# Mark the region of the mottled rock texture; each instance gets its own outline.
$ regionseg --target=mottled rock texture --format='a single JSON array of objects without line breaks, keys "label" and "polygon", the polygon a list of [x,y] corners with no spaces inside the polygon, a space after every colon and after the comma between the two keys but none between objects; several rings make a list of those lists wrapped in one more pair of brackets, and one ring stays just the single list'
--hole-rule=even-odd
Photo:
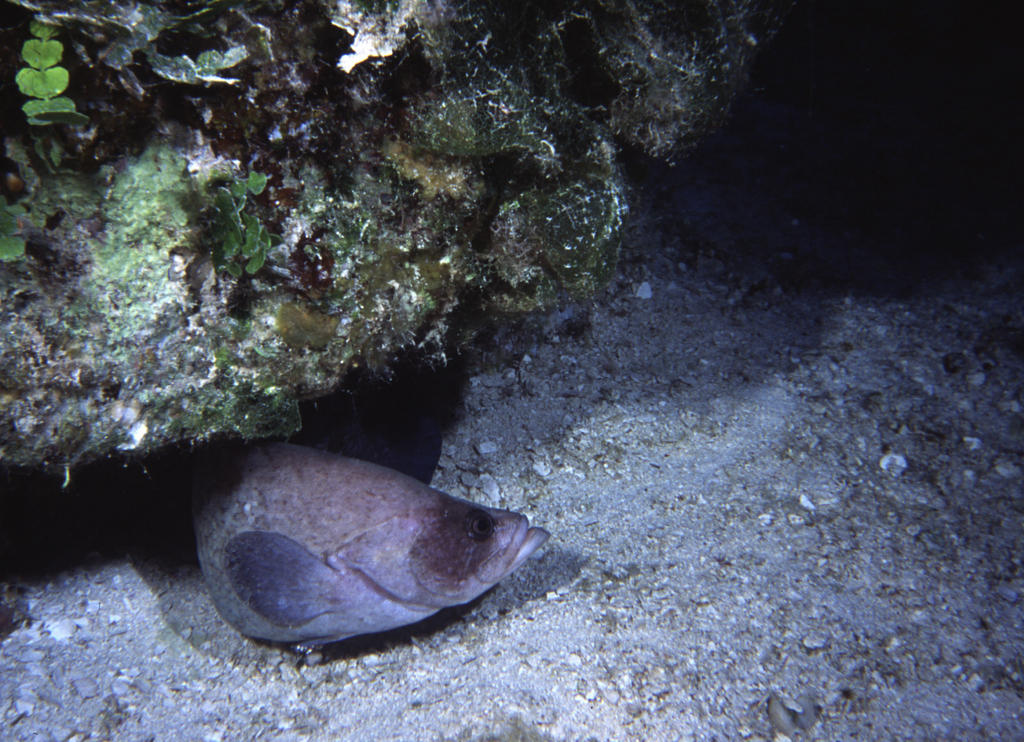
[{"label": "mottled rock texture", "polygon": [[115,3],[20,0],[4,7],[2,75],[9,80],[30,59],[21,53],[33,19],[52,27],[70,83],[63,94],[89,123],[29,123],[20,93],[0,100],[3,131],[4,244],[25,250],[0,264],[0,456],[6,464],[59,469],[122,450],[143,452],[174,442],[231,434],[247,438],[286,434],[298,427],[297,401],[333,391],[356,366],[384,369],[400,355],[414,353],[438,361],[487,316],[550,306],[561,294],[578,300],[591,295],[613,275],[626,205],[623,152],[675,158],[722,119],[754,53],[778,25],[788,0],[590,0],[586,2],[213,2]]}]

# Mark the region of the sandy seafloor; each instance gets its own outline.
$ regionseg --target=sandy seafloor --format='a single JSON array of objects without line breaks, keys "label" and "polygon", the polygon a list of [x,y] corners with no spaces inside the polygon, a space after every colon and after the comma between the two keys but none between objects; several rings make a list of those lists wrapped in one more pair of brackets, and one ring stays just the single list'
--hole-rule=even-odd
[{"label": "sandy seafloor", "polygon": [[[0,738],[15,740],[603,740],[870,739],[1023,739],[1024,727],[1024,303],[1019,237],[1001,228],[986,234],[984,206],[973,205],[950,240],[972,240],[933,262],[914,223],[924,208],[883,194],[835,207],[860,186],[803,181],[798,163],[829,149],[801,155],[819,125],[798,108],[777,107],[755,95],[742,101],[731,126],[675,170],[653,166],[637,196],[618,278],[595,302],[551,313],[483,340],[472,355],[434,484],[455,494],[523,511],[553,534],[542,552],[483,598],[413,630],[329,648],[305,661],[283,649],[246,642],[223,624],[207,601],[195,561],[128,549],[122,556],[82,558],[53,569],[6,576],[30,619],[0,643]],[[859,217],[856,209],[889,211],[882,221]]]}]

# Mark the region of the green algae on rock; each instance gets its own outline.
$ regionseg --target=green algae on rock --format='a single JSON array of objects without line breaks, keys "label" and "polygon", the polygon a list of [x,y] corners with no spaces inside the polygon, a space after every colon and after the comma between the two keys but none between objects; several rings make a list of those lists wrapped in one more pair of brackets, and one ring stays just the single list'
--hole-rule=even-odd
[{"label": "green algae on rock", "polygon": [[[218,326],[204,327],[186,269],[199,239],[199,198],[182,153],[166,145],[156,145],[93,178],[69,175],[52,179],[66,199],[75,194],[65,213],[60,199],[42,189],[32,205],[46,222],[61,214],[69,224],[32,237],[37,242],[26,265],[0,274],[4,303],[0,320],[4,326],[3,417],[16,436],[4,438],[0,451],[8,464],[61,466],[92,458],[100,451],[145,449],[212,430],[257,435],[273,428],[285,433],[298,427],[294,399],[265,384],[262,388],[238,365],[214,374],[214,343],[225,330]],[[58,266],[60,271],[41,274],[46,265]],[[81,222],[66,217],[78,211]]]},{"label": "green algae on rock", "polygon": [[[494,243],[491,257],[500,275],[513,286],[525,277],[528,282],[546,272],[575,299],[585,299],[610,280],[615,264],[625,206],[624,194],[617,181],[596,179],[574,183],[551,192],[532,190],[502,205],[491,227]],[[516,258],[526,256],[527,265],[517,265]]]},{"label": "green algae on rock", "polygon": [[[118,451],[146,452],[162,445],[228,434],[249,438],[288,434],[298,427],[297,402],[335,390],[357,365],[383,370],[405,352],[438,362],[447,355],[452,326],[473,327],[487,314],[534,309],[594,295],[613,275],[627,200],[619,146],[623,140],[660,157],[679,153],[721,118],[756,48],[777,24],[789,0],[691,1],[621,0],[566,3],[305,0],[297,2],[190,3],[123,1],[111,8],[89,1],[17,0],[26,11],[60,24],[74,58],[75,102],[92,123],[88,127],[50,126],[42,137],[22,120],[4,133],[4,150],[27,186],[9,205],[19,214],[2,236],[25,246],[24,255],[0,265],[0,458],[12,465],[64,468]],[[216,269],[224,236],[216,184],[244,182],[258,172],[261,183],[244,197],[245,228],[276,236],[231,272]],[[198,74],[168,74],[167,60],[198,66],[215,59]]]}]

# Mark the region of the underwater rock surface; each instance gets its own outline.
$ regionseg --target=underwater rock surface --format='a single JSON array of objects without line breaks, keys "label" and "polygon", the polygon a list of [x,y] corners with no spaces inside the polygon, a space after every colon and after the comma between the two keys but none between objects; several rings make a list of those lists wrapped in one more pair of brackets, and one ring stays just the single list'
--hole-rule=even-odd
[{"label": "underwater rock surface", "polygon": [[661,2],[654,0],[571,3],[476,2],[108,3],[17,0],[0,34],[6,49],[5,79],[16,74],[65,85],[31,88],[2,100],[4,209],[0,223],[0,457],[10,465],[61,469],[121,450],[142,453],[173,442],[229,434],[246,438],[289,434],[298,428],[297,401],[328,393],[355,367],[385,368],[403,353],[439,360],[487,316],[552,306],[561,294],[584,299],[605,285],[614,272],[627,200],[621,165],[623,147],[660,157],[678,156],[721,120],[756,50],[778,25],[789,3],[783,0]]}]

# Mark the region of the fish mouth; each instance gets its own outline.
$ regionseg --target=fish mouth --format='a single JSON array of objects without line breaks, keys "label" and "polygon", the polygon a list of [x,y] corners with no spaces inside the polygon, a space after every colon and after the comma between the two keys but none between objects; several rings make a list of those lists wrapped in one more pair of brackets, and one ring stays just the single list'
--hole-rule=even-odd
[{"label": "fish mouth", "polygon": [[515,556],[508,567],[508,571],[511,572],[517,568],[549,539],[550,533],[543,529],[538,527],[531,527],[526,530],[518,550]]},{"label": "fish mouth", "polygon": [[521,514],[505,513],[505,517],[510,521],[511,533],[499,544],[495,544],[496,549],[480,566],[476,571],[476,578],[482,584],[493,585],[515,570],[546,542],[550,535],[546,530],[536,527],[529,527],[529,520]]}]

